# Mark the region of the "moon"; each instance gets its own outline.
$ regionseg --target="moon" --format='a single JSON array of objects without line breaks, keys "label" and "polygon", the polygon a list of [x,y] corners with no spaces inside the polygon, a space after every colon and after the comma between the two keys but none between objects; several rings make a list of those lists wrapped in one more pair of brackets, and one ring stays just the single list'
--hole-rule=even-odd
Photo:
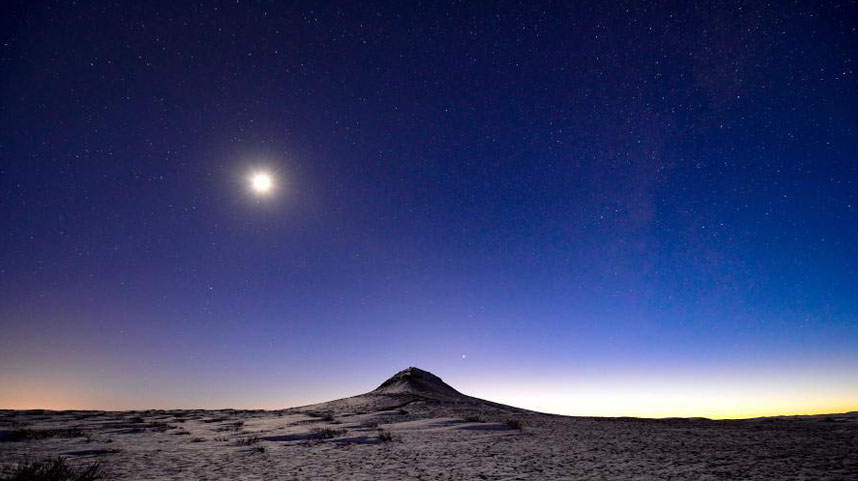
[{"label": "moon", "polygon": [[273,187],[273,180],[270,174],[262,172],[257,172],[252,175],[250,181],[252,190],[256,193],[262,195],[269,193]]}]

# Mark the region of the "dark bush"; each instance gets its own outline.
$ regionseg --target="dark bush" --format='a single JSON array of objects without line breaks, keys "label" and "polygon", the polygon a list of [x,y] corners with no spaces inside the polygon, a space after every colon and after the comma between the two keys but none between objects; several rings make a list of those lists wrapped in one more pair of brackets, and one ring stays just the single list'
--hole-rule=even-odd
[{"label": "dark bush", "polygon": [[236,445],[241,446],[250,446],[256,444],[260,442],[260,438],[255,436],[251,437],[248,437],[239,439],[236,441]]},{"label": "dark bush", "polygon": [[307,416],[320,419],[323,421],[331,422],[335,419],[332,413],[328,412],[322,412],[310,411],[305,413]]},{"label": "dark bush", "polygon": [[319,439],[330,439],[344,434],[348,431],[344,429],[321,428],[314,430],[314,438]]},{"label": "dark bush", "polygon": [[234,421],[236,422],[231,422],[220,426],[215,429],[216,432],[221,432],[240,431],[244,425],[244,421]]},{"label": "dark bush", "polygon": [[202,422],[205,423],[217,423],[221,422],[228,421],[228,418],[222,417],[217,417],[215,418],[203,419]]},{"label": "dark bush", "polygon": [[34,461],[26,460],[8,470],[4,477],[5,481],[92,481],[106,478],[106,473],[98,461],[87,465],[75,466],[69,463],[63,458],[58,457],[44,460]]},{"label": "dark bush", "polygon": [[23,429],[16,429],[11,432],[9,439],[15,441],[21,441],[31,439],[44,439],[56,437],[63,438],[69,438],[86,437],[87,433],[81,429],[75,428],[66,428],[44,429],[38,430],[25,428]]}]

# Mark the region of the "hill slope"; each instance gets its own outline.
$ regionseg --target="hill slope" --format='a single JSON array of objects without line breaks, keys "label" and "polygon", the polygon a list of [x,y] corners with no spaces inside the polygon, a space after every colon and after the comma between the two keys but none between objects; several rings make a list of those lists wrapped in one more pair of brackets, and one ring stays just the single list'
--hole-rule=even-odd
[{"label": "hill slope", "polygon": [[444,382],[441,378],[427,371],[414,367],[409,367],[393,375],[374,390],[364,394],[322,403],[294,408],[289,411],[306,412],[326,412],[338,414],[349,413],[362,413],[393,410],[409,406],[413,409],[419,407],[428,408],[433,407],[458,408],[464,410],[484,410],[510,412],[529,412],[526,410],[504,405],[465,395]]}]

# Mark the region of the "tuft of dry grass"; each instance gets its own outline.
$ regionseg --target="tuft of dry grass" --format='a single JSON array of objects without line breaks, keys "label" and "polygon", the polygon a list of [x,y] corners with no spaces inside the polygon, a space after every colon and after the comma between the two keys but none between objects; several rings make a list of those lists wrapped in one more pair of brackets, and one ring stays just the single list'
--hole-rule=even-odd
[{"label": "tuft of dry grass", "polygon": [[236,440],[235,444],[239,446],[249,446],[254,445],[260,442],[260,438],[256,436],[251,436],[253,437],[247,437]]},{"label": "tuft of dry grass", "polygon": [[523,429],[523,425],[520,420],[514,419],[509,419],[505,422],[509,428],[514,429],[520,431]]},{"label": "tuft of dry grass", "polygon": [[347,430],[345,429],[321,428],[314,430],[314,439],[330,439],[346,434]]},{"label": "tuft of dry grass", "polygon": [[230,419],[223,417],[213,417],[215,418],[203,419],[202,418],[201,422],[209,424],[212,423],[218,423],[227,421]]},{"label": "tuft of dry grass", "polygon": [[336,420],[332,413],[328,412],[321,412],[309,411],[304,414],[310,417],[318,419],[322,421],[329,422]]},{"label": "tuft of dry grass", "polygon": [[36,440],[58,437],[59,438],[69,438],[88,437],[87,431],[77,428],[36,429],[20,428],[12,431],[7,439],[13,441]]},{"label": "tuft of dry grass", "polygon": [[244,425],[244,421],[233,421],[235,422],[230,422],[222,425],[216,428],[215,431],[219,432],[236,431],[240,431]]},{"label": "tuft of dry grass", "polygon": [[393,441],[393,437],[391,433],[390,432],[380,428],[378,430],[378,437],[380,441],[384,443]]},{"label": "tuft of dry grass", "polygon": [[91,464],[76,466],[69,463],[63,458],[57,457],[43,460],[25,460],[9,469],[4,475],[4,481],[94,481],[106,478],[106,472],[98,460]]}]

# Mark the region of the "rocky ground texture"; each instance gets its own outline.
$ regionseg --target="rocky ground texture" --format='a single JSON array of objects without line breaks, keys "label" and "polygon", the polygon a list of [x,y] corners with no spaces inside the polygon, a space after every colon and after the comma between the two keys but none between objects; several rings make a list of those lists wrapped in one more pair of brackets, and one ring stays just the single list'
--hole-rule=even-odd
[{"label": "rocky ground texture", "polygon": [[546,415],[484,401],[461,394],[430,373],[412,367],[397,374],[370,393],[331,402],[279,411],[194,410],[117,412],[81,411],[0,411],[0,469],[7,475],[22,461],[60,456],[76,467],[99,461],[111,479],[147,480],[453,480],[858,480],[858,413],[745,420],[590,418]]}]

